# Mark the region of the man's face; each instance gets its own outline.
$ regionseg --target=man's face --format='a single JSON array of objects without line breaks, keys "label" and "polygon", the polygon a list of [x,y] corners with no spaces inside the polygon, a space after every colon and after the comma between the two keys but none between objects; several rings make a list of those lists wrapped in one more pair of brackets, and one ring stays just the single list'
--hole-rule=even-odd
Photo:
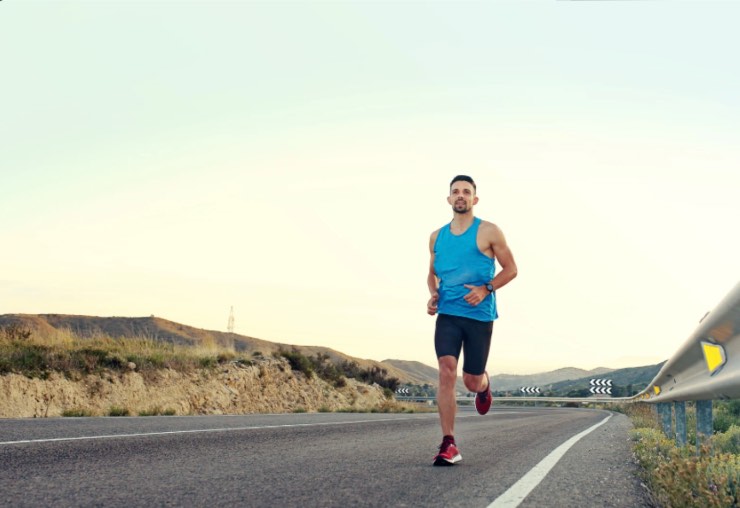
[{"label": "man's face", "polygon": [[471,183],[463,181],[458,181],[453,183],[450,189],[450,194],[447,199],[449,204],[452,206],[453,212],[461,214],[469,212],[478,201],[478,199],[475,194],[475,189]]}]

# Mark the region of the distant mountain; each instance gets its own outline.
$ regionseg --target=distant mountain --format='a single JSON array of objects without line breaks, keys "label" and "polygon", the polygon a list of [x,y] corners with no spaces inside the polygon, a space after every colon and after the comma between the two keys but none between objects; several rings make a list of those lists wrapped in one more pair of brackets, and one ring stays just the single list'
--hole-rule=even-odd
[{"label": "distant mountain", "polygon": [[492,376],[491,380],[492,386],[495,391],[506,391],[517,390],[522,387],[541,387],[568,380],[580,379],[585,377],[600,376],[611,372],[615,369],[601,367],[591,370],[586,370],[569,367],[558,369],[553,371],[529,375],[516,375],[502,374]]},{"label": "distant mountain", "polygon": [[[655,377],[665,362],[653,365],[614,370],[603,375],[598,375],[599,379],[607,379],[611,380],[614,386],[622,387],[633,393],[620,393],[617,389],[613,395],[616,396],[626,396],[633,395],[645,388]],[[590,380],[595,376],[590,376],[577,379],[573,379],[555,383],[546,388],[561,395],[566,395],[571,392],[582,390],[584,396],[586,391],[590,389]]]}]

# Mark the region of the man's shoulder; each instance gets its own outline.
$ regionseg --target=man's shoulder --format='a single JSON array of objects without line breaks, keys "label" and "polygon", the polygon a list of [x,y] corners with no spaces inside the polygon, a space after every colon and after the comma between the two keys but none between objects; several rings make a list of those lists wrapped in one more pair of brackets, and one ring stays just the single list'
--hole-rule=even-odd
[{"label": "man's shoulder", "polygon": [[481,219],[479,227],[479,235],[493,239],[503,234],[501,230],[495,223]]},{"label": "man's shoulder", "polygon": [[481,219],[479,227],[479,229],[486,230],[500,230],[500,229],[495,223],[485,220]]},{"label": "man's shoulder", "polygon": [[450,224],[446,224],[442,226],[433,231],[429,237],[433,239],[436,238],[442,230],[443,229],[449,225]]}]

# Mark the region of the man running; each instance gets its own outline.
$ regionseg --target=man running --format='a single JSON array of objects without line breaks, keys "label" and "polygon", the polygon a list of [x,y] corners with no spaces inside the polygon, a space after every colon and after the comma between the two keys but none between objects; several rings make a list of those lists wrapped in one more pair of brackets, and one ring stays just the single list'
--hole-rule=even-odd
[{"label": "man running", "polygon": [[[464,356],[463,381],[468,390],[476,392],[475,407],[481,415],[487,414],[492,402],[492,395],[488,375],[485,369],[489,353],[494,320],[498,317],[495,292],[517,276],[517,267],[501,230],[494,224],[473,216],[473,207],[477,204],[476,185],[471,176],[459,175],[451,180],[448,202],[452,207],[453,217],[451,222],[432,233],[429,243],[431,259],[427,283],[431,295],[427,307],[428,314],[436,316],[435,345],[439,368],[438,408],[443,438],[433,465],[452,465],[462,460],[454,439],[454,426],[457,407],[455,393],[458,359],[462,348]],[[495,266],[493,260],[497,260],[502,269],[494,278]]]}]

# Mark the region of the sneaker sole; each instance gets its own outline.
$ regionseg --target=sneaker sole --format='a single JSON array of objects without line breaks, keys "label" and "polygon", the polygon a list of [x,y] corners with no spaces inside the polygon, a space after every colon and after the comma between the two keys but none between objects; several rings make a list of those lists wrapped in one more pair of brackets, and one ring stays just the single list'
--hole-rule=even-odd
[{"label": "sneaker sole", "polygon": [[462,459],[461,455],[459,453],[451,459],[446,459],[439,456],[435,458],[433,465],[436,466],[452,466],[461,461]]}]

